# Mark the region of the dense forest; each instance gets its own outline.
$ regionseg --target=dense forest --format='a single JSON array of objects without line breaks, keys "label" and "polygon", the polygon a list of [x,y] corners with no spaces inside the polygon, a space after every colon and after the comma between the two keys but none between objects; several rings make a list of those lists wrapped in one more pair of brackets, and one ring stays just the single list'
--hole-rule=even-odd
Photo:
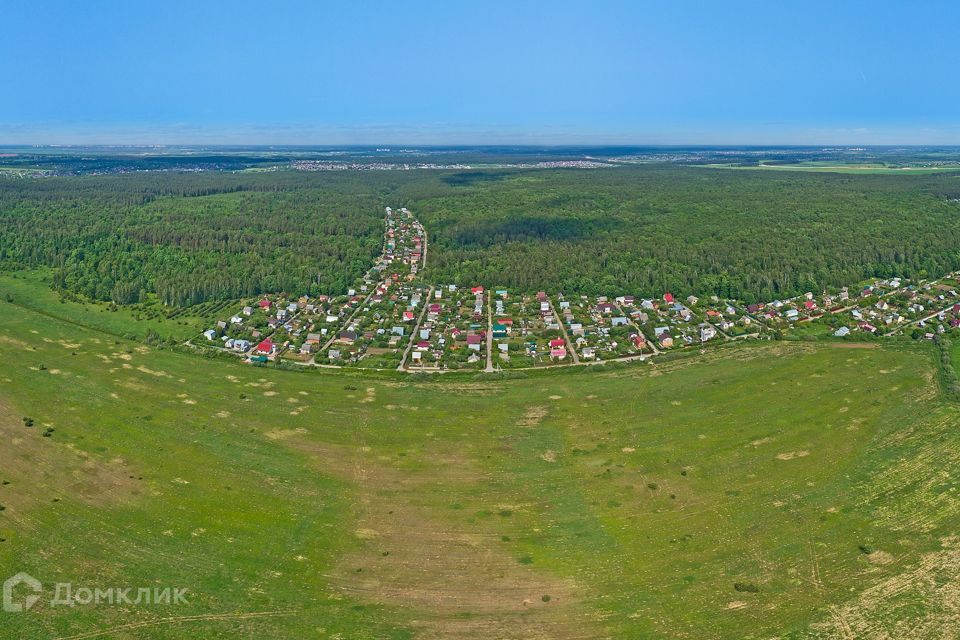
[{"label": "dense forest", "polygon": [[660,165],[623,169],[457,173],[405,185],[398,190],[431,234],[430,270],[434,281],[499,284],[525,290],[546,289],[567,292],[657,295],[665,290],[717,295],[748,300],[769,299],[858,282],[867,277],[937,275],[960,267],[960,175],[849,175],[825,173],[779,173]]},{"label": "dense forest", "polygon": [[382,206],[409,206],[424,223],[431,241],[427,276],[432,282],[479,283],[529,290],[544,289],[568,293],[657,295],[666,290],[753,300],[769,299],[858,282],[867,277],[937,275],[960,267],[960,175],[859,175],[714,169],[660,164],[591,170],[382,171],[313,173],[147,172],[125,175],[30,179],[0,178],[0,267],[53,267],[56,288],[97,299],[129,304],[152,292],[172,306],[274,291],[340,293],[357,281],[382,248]]},{"label": "dense forest", "polygon": [[37,180],[0,180],[0,261],[8,266],[47,266],[55,268],[54,283],[56,288],[95,299],[126,303],[136,302],[149,293],[156,293],[165,304],[179,306],[274,291],[306,292],[340,292],[357,282],[383,248],[383,217],[379,197],[351,180],[329,180],[323,189],[315,181],[294,176],[243,177],[225,174],[164,174],[99,178],[60,178]]}]

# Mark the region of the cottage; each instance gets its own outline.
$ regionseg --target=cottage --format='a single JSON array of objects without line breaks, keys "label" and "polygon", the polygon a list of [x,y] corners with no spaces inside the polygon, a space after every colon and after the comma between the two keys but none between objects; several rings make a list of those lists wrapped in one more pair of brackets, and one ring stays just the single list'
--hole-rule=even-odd
[{"label": "cottage", "polygon": [[476,334],[470,334],[466,338],[468,349],[475,351],[480,351],[482,342],[481,336]]},{"label": "cottage", "polygon": [[667,348],[672,347],[674,343],[672,336],[671,337],[668,333],[664,333],[659,336],[659,342],[662,348]]},{"label": "cottage", "polygon": [[266,338],[258,344],[255,350],[258,354],[268,355],[272,355],[276,350],[276,346],[270,338]]},{"label": "cottage", "polygon": [[626,326],[629,324],[627,317],[612,317],[611,320],[611,327]]},{"label": "cottage", "polygon": [[358,336],[356,332],[347,330],[349,331],[340,331],[337,341],[346,344],[353,344],[356,340]]},{"label": "cottage", "polygon": [[584,347],[581,351],[582,358],[587,359],[591,359],[595,358],[595,349],[592,347]]},{"label": "cottage", "polygon": [[209,329],[203,332],[203,336],[209,341],[213,341],[216,337],[216,331],[212,329]]},{"label": "cottage", "polygon": [[845,337],[850,334],[850,330],[847,326],[843,326],[836,330],[833,335],[837,337]]}]

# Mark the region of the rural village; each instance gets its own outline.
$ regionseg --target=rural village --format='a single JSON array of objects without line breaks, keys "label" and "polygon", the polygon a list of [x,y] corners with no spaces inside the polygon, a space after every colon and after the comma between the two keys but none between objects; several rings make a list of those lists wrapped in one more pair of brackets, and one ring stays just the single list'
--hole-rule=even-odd
[{"label": "rural village", "polygon": [[876,279],[835,291],[814,293],[759,304],[665,292],[658,298],[566,296],[557,292],[516,292],[479,285],[426,284],[422,276],[429,252],[426,229],[407,208],[386,208],[383,252],[361,282],[346,292],[312,297],[281,294],[267,295],[243,302],[232,316],[223,318],[190,344],[232,353],[255,364],[281,360],[306,366],[388,369],[410,372],[437,372],[474,369],[488,372],[645,359],[674,350],[699,348],[739,339],[832,339],[882,337],[907,334],[927,340],[960,326],[960,274],[950,274],[936,280],[912,282],[902,278]]}]

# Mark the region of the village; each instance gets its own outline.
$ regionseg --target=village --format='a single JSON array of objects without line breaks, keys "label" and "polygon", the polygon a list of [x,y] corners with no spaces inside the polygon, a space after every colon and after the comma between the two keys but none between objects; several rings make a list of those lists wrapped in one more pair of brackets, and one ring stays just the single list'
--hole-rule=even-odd
[{"label": "village", "polygon": [[748,339],[862,339],[900,335],[926,340],[960,327],[960,281],[956,272],[935,280],[914,282],[900,278],[876,279],[836,290],[765,302],[747,302],[665,292],[656,298],[567,295],[557,292],[516,292],[482,285],[426,284],[422,276],[427,262],[428,240],[425,228],[407,208],[385,208],[383,251],[361,282],[346,292],[315,296],[267,295],[242,302],[233,315],[218,321],[190,344],[233,354],[252,363],[287,362],[303,366],[350,367],[408,372],[482,371],[489,372],[560,366],[581,366],[618,361],[641,360],[684,349],[702,349],[730,341]]}]

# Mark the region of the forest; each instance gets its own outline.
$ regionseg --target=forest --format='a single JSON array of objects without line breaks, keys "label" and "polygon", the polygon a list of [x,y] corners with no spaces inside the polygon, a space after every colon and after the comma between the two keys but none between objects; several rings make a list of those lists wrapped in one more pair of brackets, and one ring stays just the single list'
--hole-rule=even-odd
[{"label": "forest", "polygon": [[855,283],[869,277],[938,275],[960,267],[960,180],[957,175],[852,175],[825,173],[735,171],[663,164],[601,169],[326,172],[142,172],[124,175],[0,179],[0,268],[52,267],[56,289],[94,299],[128,304],[154,293],[167,305],[181,306],[271,292],[342,292],[359,279],[382,249],[383,206],[408,206],[425,225],[431,242],[427,278],[432,282],[502,286],[528,291],[543,289],[565,293],[658,295],[667,290],[756,301]]},{"label": "forest", "polygon": [[214,173],[0,181],[0,262],[8,267],[53,267],[55,288],[94,300],[135,303],[151,292],[167,305],[182,306],[275,291],[314,293],[346,290],[360,278],[383,248],[383,217],[378,195],[360,192],[352,181],[328,181],[324,188],[293,176],[263,178]]},{"label": "forest", "polygon": [[793,295],[830,286],[853,285],[868,277],[938,275],[960,267],[960,180],[957,175],[852,175],[789,172],[769,173],[663,165],[578,171],[462,172],[408,184],[398,189],[431,234],[431,276],[436,282],[479,282],[527,290],[545,289],[567,293],[658,295],[667,290],[756,301]]}]

